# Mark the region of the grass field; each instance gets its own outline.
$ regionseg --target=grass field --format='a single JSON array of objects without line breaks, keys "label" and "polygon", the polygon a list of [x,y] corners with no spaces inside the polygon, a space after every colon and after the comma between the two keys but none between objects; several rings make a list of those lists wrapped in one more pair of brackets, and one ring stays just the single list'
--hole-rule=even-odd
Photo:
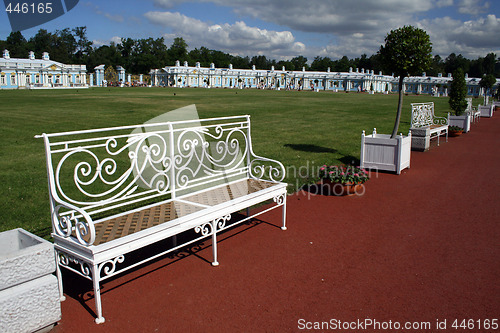
[{"label": "grass field", "polygon": [[[349,93],[246,90],[151,88],[94,88],[78,90],[20,90],[0,91],[1,103],[0,193],[1,231],[21,227],[49,240],[51,229],[43,140],[33,138],[37,134],[115,126],[140,124],[166,112],[192,104],[196,105],[200,118],[251,114],[253,147],[256,154],[281,161],[289,171],[286,179],[293,191],[304,182],[295,171],[302,167],[302,176],[307,165],[311,171],[325,163],[359,163],[360,139],[362,129],[370,133],[376,126],[378,133],[390,133],[393,126],[397,104],[397,95],[374,95]],[[407,135],[410,124],[410,103],[434,101],[437,115],[444,116],[450,111],[447,98],[434,98],[426,95],[414,96],[405,96],[400,131]]]}]

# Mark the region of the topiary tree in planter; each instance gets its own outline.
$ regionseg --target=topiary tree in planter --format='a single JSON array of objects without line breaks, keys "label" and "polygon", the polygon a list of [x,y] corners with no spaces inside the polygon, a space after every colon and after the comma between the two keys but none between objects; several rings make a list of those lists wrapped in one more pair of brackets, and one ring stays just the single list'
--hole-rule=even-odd
[{"label": "topiary tree in planter", "polygon": [[456,116],[461,116],[467,108],[467,100],[466,102],[467,90],[466,83],[464,73],[462,69],[458,67],[453,73],[453,79],[451,82],[451,90],[449,93],[449,102],[450,108],[454,111]]},{"label": "topiary tree in planter", "polygon": [[460,67],[453,72],[453,79],[450,84],[449,101],[450,108],[454,111],[455,115],[456,116],[448,115],[448,124],[451,128],[457,126],[461,128],[467,133],[470,129],[470,124],[471,118],[470,113],[463,113],[467,108],[467,102],[466,98],[467,94],[467,90],[465,78],[463,70]]},{"label": "topiary tree in planter", "polygon": [[385,37],[385,45],[382,45],[379,51],[384,69],[389,72],[394,72],[399,78],[399,83],[398,88],[399,96],[397,112],[396,118],[391,138],[395,138],[397,134],[399,126],[403,101],[403,95],[402,91],[405,78],[410,75],[419,75],[430,67],[432,60],[431,51],[432,53],[432,46],[429,35],[422,29],[411,26],[406,26],[392,31]]},{"label": "topiary tree in planter", "polygon": [[488,90],[491,90],[496,81],[496,79],[494,75],[492,74],[487,74],[489,75],[484,75],[481,79],[478,85],[484,89],[484,94],[486,97]]}]

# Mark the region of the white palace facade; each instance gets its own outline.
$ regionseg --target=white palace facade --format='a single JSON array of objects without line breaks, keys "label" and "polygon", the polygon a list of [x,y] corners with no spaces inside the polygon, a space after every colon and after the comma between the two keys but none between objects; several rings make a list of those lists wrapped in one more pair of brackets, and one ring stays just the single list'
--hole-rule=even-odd
[{"label": "white palace facade", "polygon": [[[202,67],[197,62],[194,67],[185,62],[182,67],[178,60],[174,66],[151,70],[151,86],[176,87],[233,88],[243,89],[248,88],[285,90],[322,90],[333,91],[382,93],[397,92],[398,84],[398,78],[391,75],[383,75],[381,71],[377,74],[372,70],[358,69],[347,72],[333,72],[329,70],[325,72],[306,71],[303,67],[302,71],[287,71],[284,67],[280,70],[257,70],[254,65],[252,69],[233,69],[232,64],[227,68],[215,68],[213,63],[210,68]],[[422,76],[414,76],[406,78],[404,88],[405,93],[422,94],[429,94],[437,96],[446,96],[448,92],[448,87],[452,79],[451,73],[446,76],[429,77],[424,72]],[[479,78],[469,78],[466,74],[466,82],[469,95],[476,96],[482,95],[483,91],[479,86]],[[500,80],[497,79],[496,87],[500,84]]]},{"label": "white palace facade", "polygon": [[63,88],[87,88],[86,69],[86,65],[69,65],[51,60],[47,52],[43,53],[42,59],[35,59],[34,51],[30,51],[28,59],[14,58],[10,58],[9,50],[4,50],[2,59],[0,57],[0,89],[17,89],[21,88],[36,89]]}]

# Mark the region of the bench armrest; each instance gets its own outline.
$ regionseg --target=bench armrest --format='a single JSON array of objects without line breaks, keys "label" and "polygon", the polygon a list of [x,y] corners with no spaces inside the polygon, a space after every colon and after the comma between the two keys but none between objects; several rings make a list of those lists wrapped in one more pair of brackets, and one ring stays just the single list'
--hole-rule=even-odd
[{"label": "bench armrest", "polygon": [[258,179],[268,180],[276,182],[279,182],[283,180],[286,174],[285,168],[281,162],[271,159],[259,156],[253,155],[252,153],[250,160],[248,167],[249,167],[249,171],[250,177]]},{"label": "bench armrest", "polygon": [[448,125],[448,119],[445,117],[434,117],[433,120],[433,124],[436,125]]},{"label": "bench armrest", "polygon": [[[75,235],[78,240],[78,242],[85,246],[89,246],[93,244],[95,240],[95,229],[93,220],[88,213],[74,205],[64,202],[52,200],[53,209],[52,210],[52,220],[54,232],[59,236],[67,238]],[[61,209],[65,211],[61,213]]]}]

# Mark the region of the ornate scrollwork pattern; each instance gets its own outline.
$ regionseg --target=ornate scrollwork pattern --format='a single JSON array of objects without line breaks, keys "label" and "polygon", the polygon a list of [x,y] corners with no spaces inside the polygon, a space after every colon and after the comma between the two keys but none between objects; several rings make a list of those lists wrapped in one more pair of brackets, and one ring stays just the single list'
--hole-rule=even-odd
[{"label": "ornate scrollwork pattern", "polygon": [[[72,204],[83,205],[111,202],[118,199],[123,199],[133,195],[141,188],[145,188],[159,192],[166,193],[170,186],[168,173],[172,164],[169,152],[167,138],[157,133],[134,133],[129,136],[120,140],[114,137],[96,139],[87,145],[65,150],[65,155],[59,160],[55,172],[55,177],[58,194]],[[78,161],[73,168],[73,186],[61,185],[61,175],[66,172],[67,167],[72,167],[74,161]],[[128,150],[129,168],[119,171],[117,159]],[[83,199],[71,192],[75,188],[83,195]],[[69,186],[70,190],[66,191]]]},{"label": "ornate scrollwork pattern", "polygon": [[227,222],[231,219],[231,215],[229,214],[222,217],[215,219],[214,222],[215,225],[217,230],[223,229],[225,227]]},{"label": "ornate scrollwork pattern", "polygon": [[[57,251],[57,255],[58,263],[61,266],[69,268],[73,270],[79,274],[85,277],[90,277],[91,271],[89,264],[79,259],[69,255],[68,254],[63,252]],[[72,264],[79,266],[79,270],[70,267],[71,263]]]},{"label": "ornate scrollwork pattern", "polygon": [[433,122],[434,125],[447,125],[448,123],[448,122],[447,118],[443,117],[434,117]]},{"label": "ornate scrollwork pattern", "polygon": [[283,205],[286,199],[286,193],[284,193],[274,197],[273,200],[277,205]]},{"label": "ornate scrollwork pattern", "polygon": [[186,129],[178,134],[176,142],[176,156],[174,162],[176,177],[175,181],[178,188],[185,188],[190,186],[192,181],[204,177],[208,179],[218,177],[225,174],[229,174],[245,167],[248,140],[246,132],[239,128],[224,128],[221,126],[214,126],[212,127],[198,127]]},{"label": "ornate scrollwork pattern", "polygon": [[197,233],[199,233],[203,236],[206,236],[212,234],[213,226],[211,222],[208,222],[196,227],[195,227],[194,231]]},{"label": "ornate scrollwork pattern", "polygon": [[[75,235],[80,243],[84,245],[90,245],[94,243],[95,237],[95,228],[91,219],[88,214],[80,210],[76,207],[68,207],[61,205],[57,205],[53,211],[52,216],[55,233],[66,238]],[[65,214],[60,213],[61,210],[65,211]]]},{"label": "ornate scrollwork pattern", "polygon": [[444,117],[436,117],[434,113],[434,102],[428,103],[412,103],[412,112],[411,127],[415,128],[433,125],[448,125],[448,120]]},{"label": "ornate scrollwork pattern", "polygon": [[98,265],[98,274],[99,278],[103,272],[103,277],[113,276],[116,270],[117,263],[123,263],[125,258],[124,259],[124,255],[121,255],[113,259],[108,260]]},{"label": "ornate scrollwork pattern", "polygon": [[255,157],[250,163],[249,170],[252,177],[259,179],[274,181],[282,181],[285,176],[285,168],[280,162],[273,160],[260,157]]},{"label": "ornate scrollwork pattern", "polygon": [[[229,214],[224,216],[223,216],[206,223],[200,225],[196,227],[195,226],[194,232],[199,233],[203,236],[207,236],[212,234],[218,230],[223,229],[226,225],[227,222],[231,219],[231,215]],[[215,231],[214,229],[215,226]]]},{"label": "ornate scrollwork pattern", "polygon": [[429,126],[433,124],[434,114],[434,103],[412,103],[412,112],[411,127],[418,127]]}]

